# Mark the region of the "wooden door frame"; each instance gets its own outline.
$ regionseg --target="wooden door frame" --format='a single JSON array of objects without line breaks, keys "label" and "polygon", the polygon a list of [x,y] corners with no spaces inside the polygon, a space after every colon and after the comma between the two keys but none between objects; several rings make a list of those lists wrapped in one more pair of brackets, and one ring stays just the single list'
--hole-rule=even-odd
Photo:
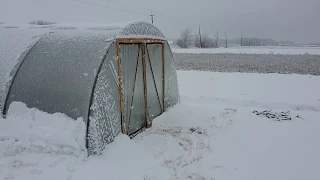
[{"label": "wooden door frame", "polygon": [[[148,110],[147,96],[146,67],[146,59],[145,59],[147,44],[161,44],[162,48],[162,92],[163,90],[162,97],[162,108],[161,115],[165,110],[165,103],[164,105],[165,99],[165,44],[166,40],[161,39],[145,38],[118,38],[115,43],[116,47],[117,64],[118,68],[117,67],[118,75],[118,84],[120,108],[121,126],[121,132],[124,134],[130,135],[128,130],[130,125],[131,124],[127,124],[128,127],[126,129],[124,115],[123,88],[122,69],[121,67],[120,44],[138,44],[142,51],[143,81],[144,87],[145,115],[145,127],[141,127],[143,128],[147,127],[148,119],[147,120]],[[148,53],[149,59],[150,57]],[[135,86],[135,81],[134,84]],[[161,108],[161,103],[160,106]],[[130,119],[129,122],[130,123]]]}]

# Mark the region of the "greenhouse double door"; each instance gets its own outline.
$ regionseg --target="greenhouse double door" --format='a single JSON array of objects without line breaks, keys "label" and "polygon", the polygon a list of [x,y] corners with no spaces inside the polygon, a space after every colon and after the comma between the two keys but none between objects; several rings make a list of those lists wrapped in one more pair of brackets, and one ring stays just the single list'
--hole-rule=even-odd
[{"label": "greenhouse double door", "polygon": [[160,115],[164,110],[163,100],[164,94],[164,85],[163,87],[164,79],[164,64],[163,54],[164,56],[163,44],[159,43],[148,44],[144,43],[139,43],[135,44],[121,44],[119,45],[121,64],[122,79],[123,87],[122,85],[123,97],[122,101],[123,103],[123,119],[125,131],[127,134],[131,135],[145,127],[154,118]]}]

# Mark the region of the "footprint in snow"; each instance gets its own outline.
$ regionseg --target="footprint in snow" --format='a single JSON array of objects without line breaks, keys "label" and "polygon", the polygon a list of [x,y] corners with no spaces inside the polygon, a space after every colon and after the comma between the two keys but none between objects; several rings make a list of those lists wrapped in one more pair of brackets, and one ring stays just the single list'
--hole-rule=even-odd
[{"label": "footprint in snow", "polygon": [[30,170],[30,174],[42,174],[43,171],[39,169],[32,169],[34,170]]},{"label": "footprint in snow", "polygon": [[222,113],[219,114],[223,117],[230,116],[234,115],[237,111],[237,109],[230,108],[226,108]]}]

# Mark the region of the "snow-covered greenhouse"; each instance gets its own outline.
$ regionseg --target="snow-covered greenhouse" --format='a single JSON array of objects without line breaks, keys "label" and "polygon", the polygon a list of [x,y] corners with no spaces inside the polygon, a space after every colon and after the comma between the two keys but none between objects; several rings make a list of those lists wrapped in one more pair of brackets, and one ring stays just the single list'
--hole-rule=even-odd
[{"label": "snow-covered greenhouse", "polygon": [[74,119],[82,117],[87,125],[87,146],[89,154],[100,154],[106,145],[113,141],[114,137],[121,133],[133,135],[150,125],[153,119],[180,101],[177,77],[172,52],[162,32],[150,23],[140,21],[130,23],[107,25],[97,25],[93,26],[81,25],[24,25],[17,26],[4,24],[0,25],[0,113],[5,116],[11,103],[16,101],[25,103],[29,108],[35,108],[50,113],[61,112]]}]

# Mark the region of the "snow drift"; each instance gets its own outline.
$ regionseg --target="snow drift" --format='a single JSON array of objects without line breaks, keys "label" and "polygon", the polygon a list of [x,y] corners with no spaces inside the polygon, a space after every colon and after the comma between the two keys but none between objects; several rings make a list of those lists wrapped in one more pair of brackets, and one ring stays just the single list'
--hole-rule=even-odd
[{"label": "snow drift", "polygon": [[6,151],[1,153],[9,154],[16,153],[19,151],[31,151],[51,153],[65,153],[79,155],[85,152],[85,139],[86,127],[82,118],[74,120],[61,113],[49,114],[34,108],[28,108],[24,103],[18,102],[13,102],[10,107],[6,119],[0,119],[0,151]]}]

